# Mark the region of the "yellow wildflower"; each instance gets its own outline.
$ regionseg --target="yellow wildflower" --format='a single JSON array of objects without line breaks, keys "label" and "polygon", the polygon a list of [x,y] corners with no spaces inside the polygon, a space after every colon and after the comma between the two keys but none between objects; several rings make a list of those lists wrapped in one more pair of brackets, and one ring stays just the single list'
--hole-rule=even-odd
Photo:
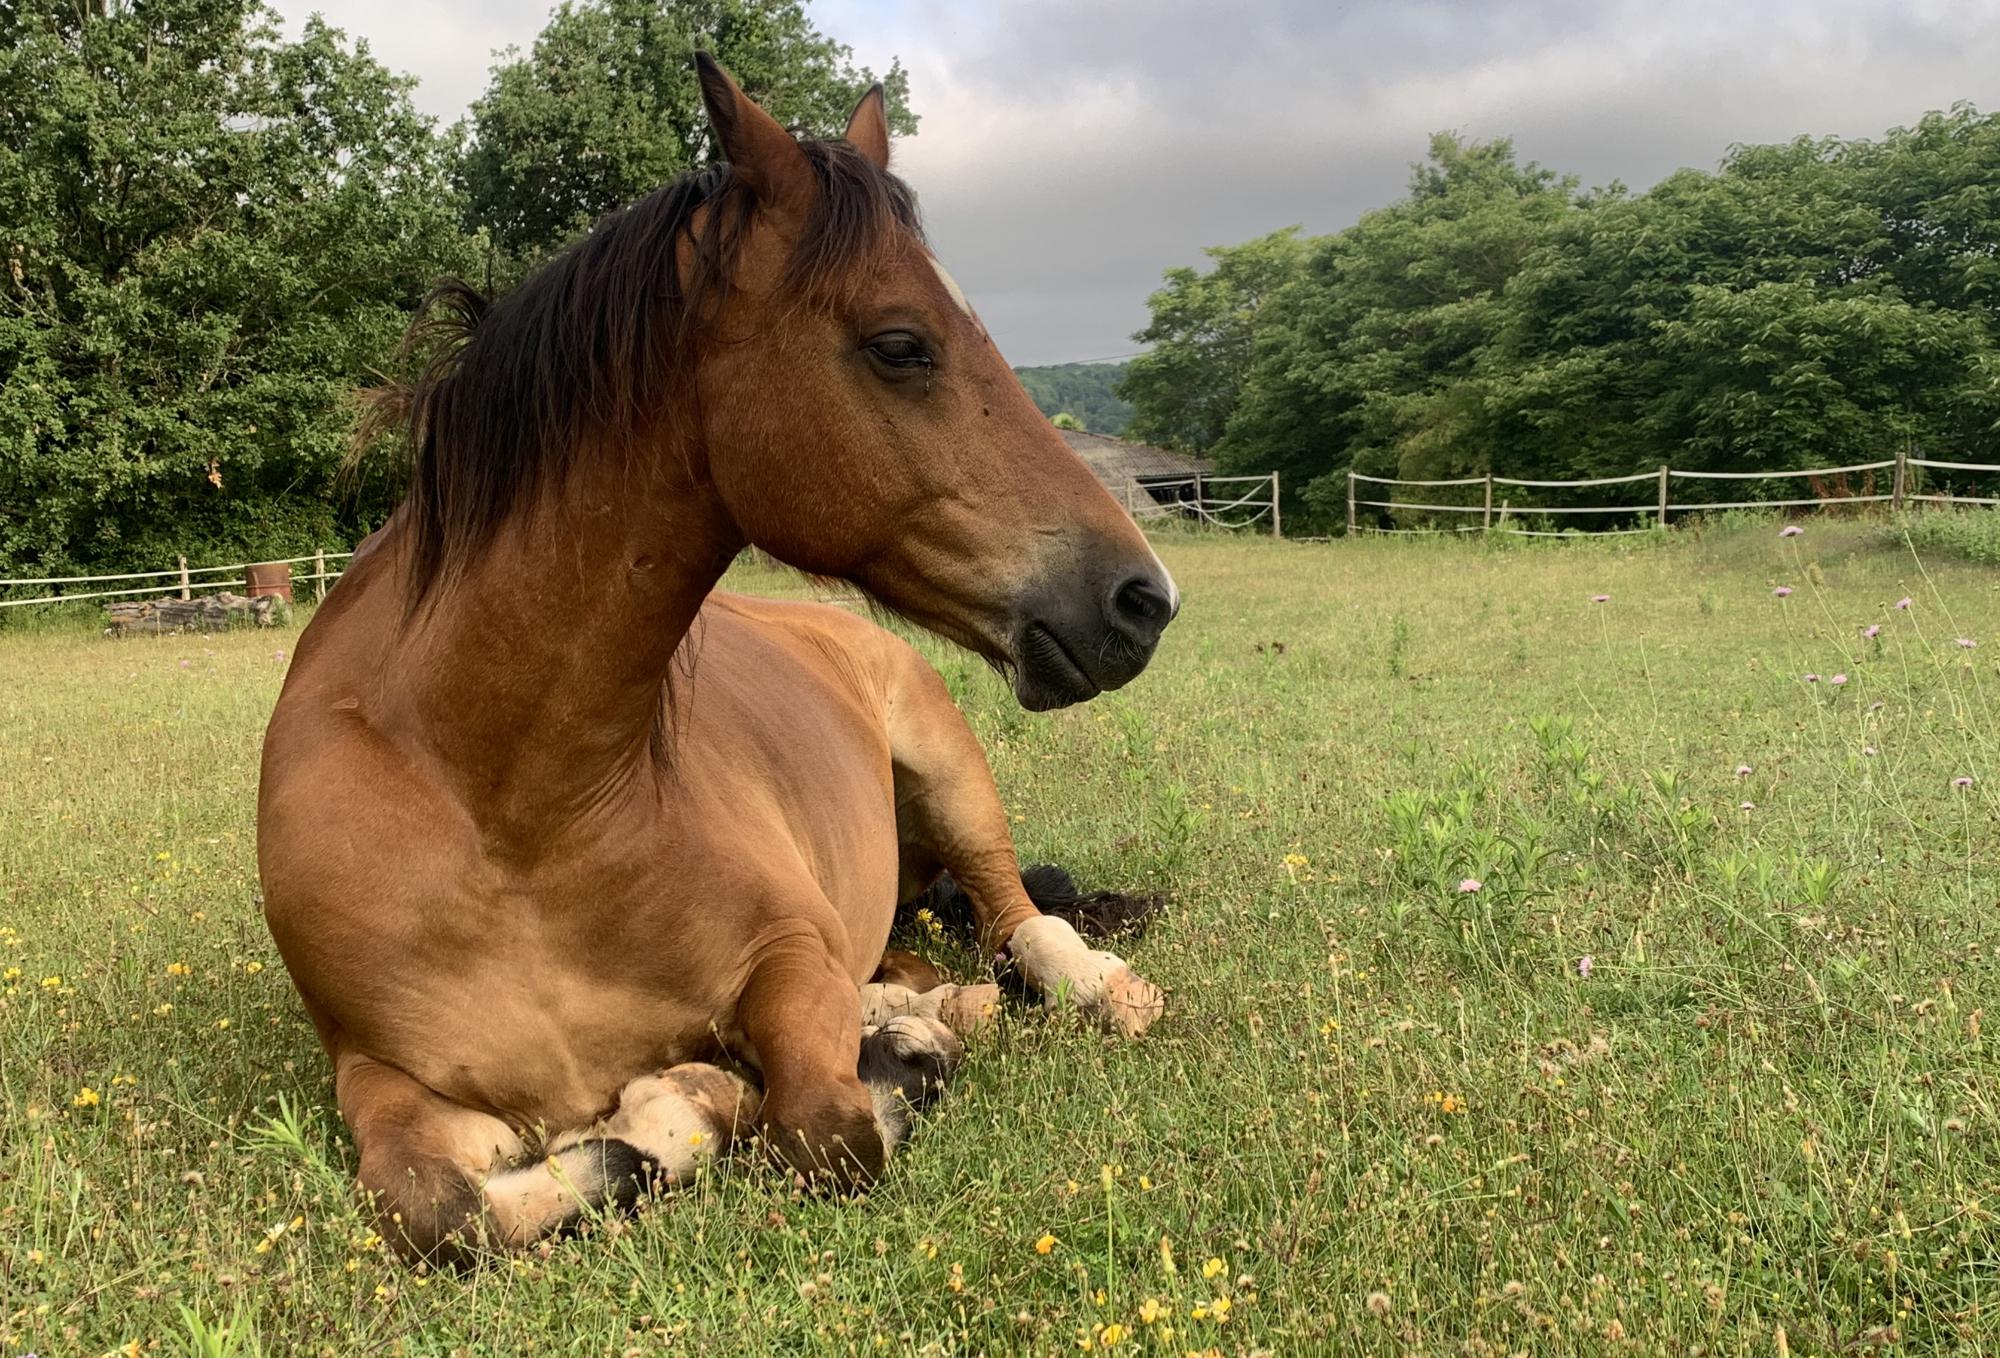
[{"label": "yellow wildflower", "polygon": [[1101,1343],[1106,1347],[1110,1347],[1120,1342],[1125,1337],[1125,1331],[1122,1325],[1115,1322],[1106,1326],[1100,1335]]},{"label": "yellow wildflower", "polygon": [[1210,1304],[1210,1313],[1219,1323],[1226,1321],[1233,1304],[1231,1298],[1225,1296],[1215,1298]]},{"label": "yellow wildflower", "polygon": [[73,1098],[71,1103],[78,1108],[89,1108],[98,1106],[101,1102],[100,1095],[93,1089],[88,1086],[83,1086]]},{"label": "yellow wildflower", "polygon": [[1148,1297],[1141,1304],[1138,1312],[1140,1320],[1145,1324],[1150,1325],[1170,1313],[1170,1308],[1164,1307],[1154,1298]]},{"label": "yellow wildflower", "polygon": [[1295,870],[1307,867],[1310,863],[1306,856],[1293,852],[1285,855],[1282,861],[1283,866],[1291,870]]},{"label": "yellow wildflower", "polygon": [[0,973],[0,981],[4,981],[9,983],[17,981],[22,977],[22,970],[18,967],[10,967],[5,969],[4,973]]},{"label": "yellow wildflower", "polygon": [[58,974],[45,976],[40,983],[42,988],[51,990],[60,988],[63,984],[63,977]]},{"label": "yellow wildflower", "polygon": [[166,968],[166,973],[170,976],[183,977],[191,974],[191,967],[183,961],[176,961],[169,964]]},{"label": "yellow wildflower", "polygon": [[244,969],[246,974],[251,975],[259,974],[264,968],[264,964],[259,961],[251,961],[246,964]]},{"label": "yellow wildflower", "polygon": [[1202,1276],[1206,1279],[1212,1279],[1225,1271],[1227,1266],[1220,1257],[1211,1257],[1202,1266]]},{"label": "yellow wildflower", "polygon": [[1034,1242],[1034,1248],[1037,1254],[1046,1256],[1051,1253],[1057,1242],[1056,1238],[1051,1234],[1046,1233]]}]

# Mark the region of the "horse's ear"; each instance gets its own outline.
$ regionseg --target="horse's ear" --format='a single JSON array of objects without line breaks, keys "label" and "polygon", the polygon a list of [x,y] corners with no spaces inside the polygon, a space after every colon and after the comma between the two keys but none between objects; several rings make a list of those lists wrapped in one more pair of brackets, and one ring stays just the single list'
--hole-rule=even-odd
[{"label": "horse's ear", "polygon": [[889,132],[883,86],[878,82],[864,93],[851,114],[844,137],[852,145],[878,170],[887,171],[890,155]]},{"label": "horse's ear", "polygon": [[772,206],[810,194],[815,182],[811,168],[793,135],[746,95],[724,69],[706,52],[697,52],[695,62],[703,99],[716,141],[735,172],[760,201]]}]

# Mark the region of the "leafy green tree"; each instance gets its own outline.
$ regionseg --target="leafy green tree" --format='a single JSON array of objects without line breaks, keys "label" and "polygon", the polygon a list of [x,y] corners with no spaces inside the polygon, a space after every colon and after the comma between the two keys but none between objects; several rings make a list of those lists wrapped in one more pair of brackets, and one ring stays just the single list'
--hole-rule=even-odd
[{"label": "leafy green tree", "polygon": [[[778,120],[817,136],[839,136],[858,98],[878,77],[853,63],[850,49],[817,31],[799,0],[567,0],[558,6],[528,54],[509,51],[470,113],[470,141],[459,171],[469,201],[469,221],[510,257],[499,265],[504,272],[534,261],[572,239],[604,213],[642,196],[713,155],[692,61],[696,50],[707,50]],[[914,133],[918,119],[909,110],[907,75],[898,62],[882,78],[893,132]]]},{"label": "leafy green tree", "polygon": [[[1324,520],[1344,517],[1346,471],[1435,479],[1495,472],[1544,480],[1649,472],[1664,462],[1692,470],[1794,470],[1886,458],[1900,447],[1978,463],[2000,459],[2000,124],[1962,105],[1870,142],[1817,138],[1734,149],[1715,173],[1680,171],[1645,193],[1579,192],[1574,181],[1515,161],[1510,145],[1435,137],[1404,198],[1334,235],[1302,243],[1303,260],[1217,353],[1163,345],[1179,367],[1161,392],[1139,396],[1139,422],[1220,391],[1233,406],[1214,454],[1229,470],[1277,472]],[[1201,276],[1183,270],[1154,301],[1156,326],[1175,335],[1199,331],[1187,318]],[[1629,503],[1629,486],[1539,493],[1577,505]],[[1764,494],[1757,482],[1681,486],[1682,500]]]},{"label": "leafy green tree", "polygon": [[392,352],[411,308],[436,274],[471,263],[441,143],[407,100],[408,84],[316,18],[297,42],[282,41],[268,11],[252,0],[23,1],[0,9],[0,377],[0,572],[169,561],[173,552],[264,553],[346,539],[384,507],[380,496],[343,500],[333,490],[349,420],[348,392]]},{"label": "leafy green tree", "polygon": [[1054,427],[1061,430],[1076,431],[1083,431],[1085,427],[1084,423],[1069,411],[1061,411],[1051,417],[1051,422]]},{"label": "leafy green tree", "polygon": [[1119,394],[1134,407],[1128,431],[1133,439],[1196,453],[1206,452],[1222,437],[1249,372],[1260,310],[1273,293],[1300,274],[1307,250],[1294,226],[1234,247],[1213,247],[1204,252],[1215,262],[1206,273],[1182,266],[1165,272],[1166,286],[1149,297],[1152,321],[1133,338],[1156,347],[1129,363]]},{"label": "leafy green tree", "polygon": [[1113,436],[1124,434],[1133,408],[1116,394],[1127,369],[1122,364],[1072,363],[1014,369],[1039,410],[1053,418],[1065,413],[1078,422],[1076,427]]},{"label": "leafy green tree", "polygon": [[1235,471],[1281,471],[1284,483],[1311,505],[1334,493],[1344,502],[1346,469],[1430,478],[1468,474],[1486,466],[1491,429],[1477,383],[1480,356],[1508,321],[1503,292],[1551,223],[1581,209],[1575,182],[1533,164],[1519,165],[1509,142],[1469,143],[1444,133],[1432,138],[1428,160],[1413,167],[1408,198],[1364,217],[1353,229],[1310,243],[1302,271],[1267,304],[1243,392],[1216,452],[1220,464]]}]

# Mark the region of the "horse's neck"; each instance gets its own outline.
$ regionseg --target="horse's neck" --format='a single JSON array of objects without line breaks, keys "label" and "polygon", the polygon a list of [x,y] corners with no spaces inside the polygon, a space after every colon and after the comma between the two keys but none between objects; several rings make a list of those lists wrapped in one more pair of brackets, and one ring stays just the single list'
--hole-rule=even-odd
[{"label": "horse's neck", "polygon": [[507,525],[463,579],[439,598],[396,663],[412,729],[447,770],[475,814],[501,829],[562,824],[603,796],[648,755],[662,710],[662,682],[703,601],[743,542],[707,489],[684,484],[632,485],[647,478],[585,473],[573,479],[559,501]]}]

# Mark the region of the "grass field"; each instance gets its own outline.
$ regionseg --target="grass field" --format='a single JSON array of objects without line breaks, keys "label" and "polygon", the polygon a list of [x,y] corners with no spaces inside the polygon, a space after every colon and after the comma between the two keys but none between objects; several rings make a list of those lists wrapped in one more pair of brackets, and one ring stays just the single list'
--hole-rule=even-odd
[{"label": "grass field", "polygon": [[293,634],[107,642],[78,629],[0,635],[0,1354],[541,1355],[877,1353],[1994,1354],[2000,1336],[2000,571],[1913,557],[1870,527],[1812,521],[1798,538],[1756,521],[1622,546],[1162,541],[1188,602],[1153,669],[1127,691],[1053,717],[1023,715],[980,665],[933,647],[989,750],[1027,857],[1067,862],[1087,883],[1163,890],[1169,912],[1127,955],[1172,993],[1168,1018],[1130,1045],[1011,1012],[865,1203],[797,1198],[771,1173],[741,1163],[629,1222],[463,1278],[407,1271],[389,1257],[349,1195],[353,1161],[322,1062],[255,905],[253,802],[259,740]]}]

